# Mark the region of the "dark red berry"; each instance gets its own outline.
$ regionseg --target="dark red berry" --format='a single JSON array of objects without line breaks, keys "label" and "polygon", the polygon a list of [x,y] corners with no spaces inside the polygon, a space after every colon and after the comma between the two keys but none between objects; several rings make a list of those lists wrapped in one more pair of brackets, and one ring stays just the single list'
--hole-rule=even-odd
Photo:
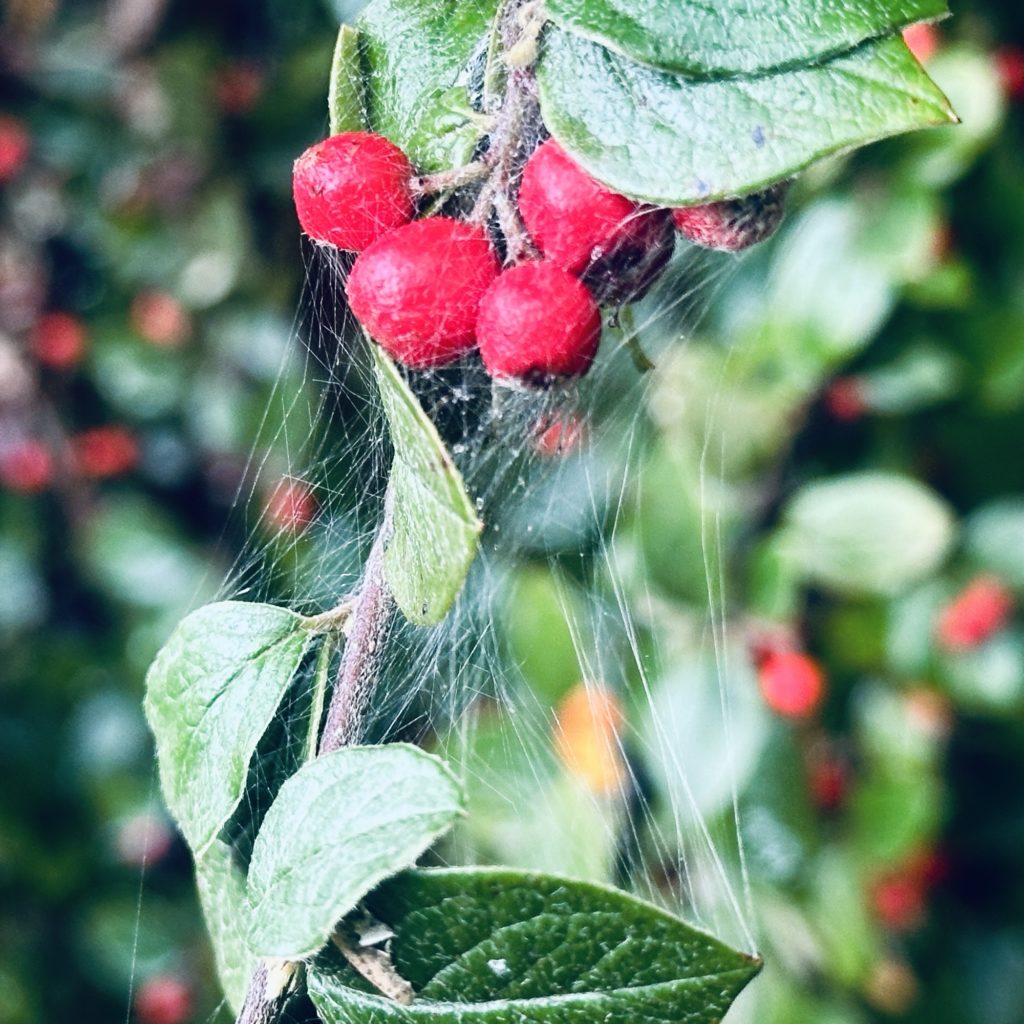
[{"label": "dark red berry", "polygon": [[897,932],[911,931],[920,924],[924,916],[926,905],[926,893],[923,881],[916,872],[901,868],[878,879],[871,888],[871,904],[874,914],[885,927]]},{"label": "dark red berry", "polygon": [[33,329],[31,339],[32,350],[37,360],[43,365],[56,370],[64,370],[72,368],[79,362],[85,349],[86,335],[84,327],[78,318],[64,312],[50,312],[40,317]]},{"label": "dark red berry", "polygon": [[486,292],[481,301],[477,332],[481,355],[486,368],[493,377],[501,379],[513,378],[530,383],[542,383],[554,377],[573,377],[581,375],[590,367],[599,344],[602,324],[597,305],[587,288],[573,275],[550,262],[530,262],[505,270]]},{"label": "dark red berry", "polygon": [[629,224],[630,230],[625,233],[615,248],[589,265],[582,274],[582,279],[591,290],[600,305],[619,306],[641,299],[661,275],[672,256],[675,243],[674,224],[669,210],[650,209],[641,211]]},{"label": "dark red berry", "polygon": [[649,228],[644,219],[652,212],[597,182],[573,161],[555,139],[549,139],[532,154],[524,169],[519,192],[519,210],[531,238],[549,260],[568,271],[578,273],[624,246],[631,244],[635,246]]},{"label": "dark red berry", "polygon": [[0,183],[10,181],[23,166],[31,148],[31,140],[23,124],[14,117],[0,115]]},{"label": "dark red berry", "polygon": [[977,646],[1004,627],[1012,612],[1014,603],[1012,593],[997,579],[990,576],[983,576],[973,580],[941,613],[935,631],[941,645],[950,650],[966,650]]},{"label": "dark red berry", "polygon": [[445,217],[431,217],[409,223],[382,238],[358,256],[345,286],[351,310],[362,325],[381,346],[403,364],[413,368],[424,368],[451,363],[474,347],[481,297],[499,274],[499,262],[483,228]]},{"label": "dark red berry", "polygon": [[825,404],[832,417],[841,422],[853,422],[864,416],[868,408],[863,386],[860,380],[853,376],[839,377],[830,385],[825,394]]},{"label": "dark red berry", "polygon": [[817,661],[803,652],[787,650],[779,650],[766,654],[758,668],[759,685],[766,704],[780,716],[792,718],[807,718],[816,711],[824,695],[825,685],[824,675]]},{"label": "dark red berry", "polygon": [[997,52],[995,56],[996,67],[1004,94],[1011,100],[1019,100],[1024,99],[1024,51],[1015,47],[1005,47]]},{"label": "dark red berry", "polygon": [[0,483],[14,491],[25,494],[37,493],[48,487],[54,476],[54,459],[49,448],[41,442],[33,439],[26,439],[17,442],[0,453]]},{"label": "dark red berry", "polygon": [[84,476],[100,479],[123,475],[133,469],[137,463],[139,455],[138,444],[133,434],[124,427],[111,426],[92,429],[79,435],[73,440],[73,444],[77,466]]},{"label": "dark red berry", "polygon": [[360,252],[387,233],[407,223],[413,216],[415,206],[410,186],[414,171],[408,159],[400,149],[382,136],[361,132],[351,132],[332,136],[309,148],[295,163],[293,173],[293,192],[297,214],[303,230],[313,239],[347,250]]},{"label": "dark red berry", "polygon": [[673,211],[673,220],[678,231],[695,244],[710,249],[734,252],[746,249],[767,239],[778,229],[784,215],[785,197],[790,183],[782,183],[767,190],[739,198],[695,206],[679,208]]}]

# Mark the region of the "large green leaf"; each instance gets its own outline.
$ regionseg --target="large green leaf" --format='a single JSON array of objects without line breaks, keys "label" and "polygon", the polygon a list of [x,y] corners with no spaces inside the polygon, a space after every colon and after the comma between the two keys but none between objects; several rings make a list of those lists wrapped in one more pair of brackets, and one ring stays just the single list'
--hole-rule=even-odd
[{"label": "large green leaf", "polygon": [[358,30],[344,23],[339,30],[333,57],[330,76],[328,98],[328,108],[331,134],[358,131],[365,127],[366,119],[363,76],[361,62]]},{"label": "large green leaf", "polygon": [[504,1024],[513,1020],[565,1024],[709,1024],[719,1021],[737,995],[758,970],[760,961],[732,950],[662,910],[619,891],[588,883],[503,869],[472,868],[408,872],[380,887],[365,901],[372,914],[395,933],[389,948],[394,969],[415,988],[415,1002],[405,1007],[373,991],[333,951],[317,960],[308,974],[308,990],[325,1024],[373,1024],[431,1021],[447,1024]]},{"label": "large green leaf", "polygon": [[245,900],[245,874],[228,845],[218,840],[211,844],[196,861],[197,890],[213,948],[215,962],[222,989],[231,1008],[237,1013],[243,1002],[256,960],[249,951],[247,943],[247,918],[248,910]]},{"label": "large green leaf", "polygon": [[376,884],[411,864],[462,813],[462,789],[442,761],[416,748],[401,743],[383,746],[342,748],[308,763],[283,785],[262,826],[254,845],[247,881],[250,947],[256,955],[300,959],[323,947],[338,921]]},{"label": "large green leaf", "polygon": [[748,0],[718,0],[712,5],[703,0],[548,0],[547,13],[561,26],[598,42],[639,62],[667,70],[694,75],[758,72],[786,65],[813,63],[851,48],[868,39],[886,35],[913,22],[940,17],[947,12],[945,0],[761,0],[753,4]]},{"label": "large green leaf", "polygon": [[395,452],[390,481],[394,504],[393,533],[385,555],[385,572],[389,588],[404,616],[417,625],[432,625],[442,620],[460,591],[476,553],[481,525],[460,475],[435,428],[391,360],[374,344],[374,366]]},{"label": "large green leaf", "polygon": [[498,4],[493,0],[374,0],[364,11],[359,21],[366,85],[366,108],[370,127],[400,145],[420,171],[434,171],[468,162],[481,130],[474,122],[467,85],[471,60],[483,47]]},{"label": "large green leaf", "polygon": [[263,604],[224,601],[201,608],[183,620],[154,661],[147,677],[146,713],[156,741],[164,798],[193,850],[198,856],[214,839],[243,796],[249,763],[313,637],[303,618],[288,610]]},{"label": "large green leaf", "polygon": [[643,67],[577,35],[553,29],[547,33],[538,69],[543,117],[549,129],[575,159],[596,178],[627,195],[661,205],[686,205],[751,192],[795,173],[815,160],[897,133],[948,122],[954,117],[947,101],[898,37],[872,43],[823,64],[749,78],[695,80]]},{"label": "large green leaf", "polygon": [[782,540],[790,559],[809,580],[844,594],[895,594],[937,570],[954,540],[955,524],[951,509],[936,494],[912,479],[881,472],[862,472],[814,483],[799,491],[785,510]]}]

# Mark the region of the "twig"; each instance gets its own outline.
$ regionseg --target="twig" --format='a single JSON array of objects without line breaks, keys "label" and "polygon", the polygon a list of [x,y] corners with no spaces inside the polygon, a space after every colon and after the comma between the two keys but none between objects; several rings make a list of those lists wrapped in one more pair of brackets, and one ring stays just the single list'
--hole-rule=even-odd
[{"label": "twig", "polygon": [[297,988],[300,971],[299,964],[287,961],[264,961],[258,964],[250,981],[244,1004],[237,1019],[237,1024],[277,1024],[287,1002]]}]

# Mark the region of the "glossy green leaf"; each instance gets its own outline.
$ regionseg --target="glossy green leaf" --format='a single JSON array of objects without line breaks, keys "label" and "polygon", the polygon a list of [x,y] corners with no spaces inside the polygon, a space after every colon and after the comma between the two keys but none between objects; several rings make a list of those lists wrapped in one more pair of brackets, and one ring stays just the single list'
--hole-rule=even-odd
[{"label": "glossy green leaf", "polygon": [[249,764],[261,736],[267,728],[312,639],[303,619],[290,611],[265,604],[225,602],[204,606],[184,619],[158,655],[147,676],[146,714],[155,737],[164,797],[194,852],[198,855],[212,842],[243,796]]},{"label": "glossy green leaf", "polygon": [[237,863],[229,846],[218,840],[211,844],[196,861],[196,878],[199,897],[212,946],[219,980],[226,999],[235,1013],[241,1008],[256,959],[249,951],[247,943],[247,906],[245,900],[245,873],[241,866]]},{"label": "glossy green leaf", "polygon": [[760,72],[786,65],[813,63],[851,48],[869,39],[885,35],[914,22],[940,17],[948,11],[944,0],[766,0],[753,4],[746,0],[718,0],[714,4],[693,0],[548,0],[547,12],[562,27],[596,41],[636,61],[662,69],[694,75]]},{"label": "glossy green leaf", "polygon": [[880,472],[867,472],[838,477],[806,486],[796,495],[784,513],[784,542],[789,555],[806,579],[842,593],[887,595],[897,593],[938,569],[953,542],[955,526],[951,510],[939,497],[919,483],[908,478]]},{"label": "glossy green leaf", "polygon": [[482,57],[488,31],[497,8],[496,0],[438,0],[428,3],[417,0],[374,0],[364,11],[359,22],[365,73],[367,114],[370,127],[400,145],[420,171],[434,171],[467,163],[481,132],[471,113],[468,86],[474,56]]},{"label": "glossy green leaf", "polygon": [[442,761],[410,745],[393,744],[384,746],[344,748],[310,761],[284,784],[266,816],[253,848],[247,883],[250,923],[249,946],[257,955],[299,959],[322,948],[337,923],[373,886],[413,863],[439,835],[446,831],[462,811],[462,788]]},{"label": "glossy green leaf", "polygon": [[872,43],[822,64],[750,78],[694,80],[642,67],[580,36],[554,29],[546,35],[538,70],[543,117],[551,132],[586,170],[609,186],[638,199],[666,206],[692,204],[753,191],[796,173],[814,161],[893,134],[948,122],[954,117],[948,103],[898,37]]},{"label": "glossy green leaf", "polygon": [[309,971],[308,991],[325,1024],[433,1021],[443,1024],[503,1024],[510,1021],[553,1022],[560,1024],[711,1024],[718,1021],[761,965],[758,960],[730,949],[664,911],[617,890],[578,881],[501,869],[472,868],[409,872],[385,884],[367,899],[368,910],[395,933],[389,947],[394,968],[415,987],[415,1002],[405,1007],[373,991],[334,953],[320,958]]},{"label": "glossy green leaf", "polygon": [[459,473],[435,428],[393,363],[376,345],[372,345],[376,376],[395,451],[390,484],[394,500],[393,533],[385,555],[385,573],[390,590],[406,618],[418,625],[434,625],[442,620],[459,593],[476,553],[482,526]]},{"label": "glossy green leaf", "polygon": [[328,108],[331,134],[362,130],[366,124],[364,93],[364,84],[359,45],[359,32],[350,25],[342,24],[338,34],[331,67],[328,97]]}]

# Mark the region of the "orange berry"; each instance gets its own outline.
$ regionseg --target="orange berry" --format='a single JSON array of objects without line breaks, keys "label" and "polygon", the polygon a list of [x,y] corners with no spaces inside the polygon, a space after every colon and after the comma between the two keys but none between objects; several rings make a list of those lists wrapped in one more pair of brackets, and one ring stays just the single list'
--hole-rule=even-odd
[{"label": "orange berry", "polygon": [[563,699],[557,710],[555,745],[558,756],[569,772],[580,779],[595,793],[607,795],[621,790],[625,776],[625,768],[618,738],[624,717],[620,703],[612,692],[600,684],[579,684]]},{"label": "orange berry", "polygon": [[184,342],[191,332],[191,320],[188,313],[177,299],[168,293],[156,290],[140,292],[133,300],[130,310],[130,320],[135,331],[145,340],[154,346],[173,348]]}]

